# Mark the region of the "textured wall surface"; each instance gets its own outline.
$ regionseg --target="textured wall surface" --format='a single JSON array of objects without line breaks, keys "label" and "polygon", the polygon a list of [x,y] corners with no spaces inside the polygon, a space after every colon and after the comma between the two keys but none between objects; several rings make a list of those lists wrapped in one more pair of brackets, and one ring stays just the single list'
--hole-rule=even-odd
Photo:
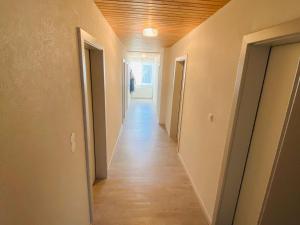
[{"label": "textured wall surface", "polygon": [[[233,96],[234,85],[243,35],[298,18],[300,14],[300,4],[298,0],[232,0],[231,2],[186,36],[170,48],[165,50],[165,60],[163,77],[162,102],[160,119],[165,122],[168,132],[170,132],[172,88],[174,73],[174,58],[188,54],[186,81],[180,145],[180,153],[192,178],[199,196],[209,217],[213,215],[220,172]],[[208,116],[211,112],[215,118],[214,122],[210,122]]]},{"label": "textured wall surface", "polygon": [[[0,140],[1,145],[0,154],[0,225],[84,225],[89,224],[87,188],[83,131],[83,119],[80,71],[76,27],[79,26],[95,37],[104,48],[106,65],[107,115],[107,129],[108,160],[110,160],[121,124],[121,82],[123,46],[97,8],[91,0],[27,0],[23,1],[11,0],[1,0],[0,5]],[[76,151],[72,154],[70,143],[71,132],[76,132]]]}]

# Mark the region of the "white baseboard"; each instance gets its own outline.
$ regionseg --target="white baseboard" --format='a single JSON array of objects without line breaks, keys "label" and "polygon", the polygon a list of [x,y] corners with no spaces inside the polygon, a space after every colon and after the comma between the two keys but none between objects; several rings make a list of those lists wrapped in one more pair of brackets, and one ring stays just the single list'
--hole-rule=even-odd
[{"label": "white baseboard", "polygon": [[123,124],[122,124],[119,130],[118,136],[114,145],[113,151],[111,157],[107,166],[108,170],[110,168],[112,161],[116,152],[117,146],[121,135],[123,130]]},{"label": "white baseboard", "polygon": [[200,195],[197,190],[195,183],[194,183],[191,175],[188,170],[184,161],[181,155],[180,154],[179,152],[178,155],[178,156],[187,174],[190,181],[195,192],[201,207],[203,211],[205,216],[208,223],[209,224],[213,223],[212,222],[212,219],[208,212],[207,208],[206,208],[202,199],[200,196]]}]

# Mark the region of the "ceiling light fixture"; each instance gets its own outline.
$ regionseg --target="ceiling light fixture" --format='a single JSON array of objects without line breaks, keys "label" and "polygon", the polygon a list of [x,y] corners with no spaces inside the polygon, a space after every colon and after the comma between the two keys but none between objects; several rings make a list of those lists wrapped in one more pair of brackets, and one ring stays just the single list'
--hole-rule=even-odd
[{"label": "ceiling light fixture", "polygon": [[150,37],[156,37],[158,34],[158,30],[153,28],[145,28],[143,31],[143,36]]}]

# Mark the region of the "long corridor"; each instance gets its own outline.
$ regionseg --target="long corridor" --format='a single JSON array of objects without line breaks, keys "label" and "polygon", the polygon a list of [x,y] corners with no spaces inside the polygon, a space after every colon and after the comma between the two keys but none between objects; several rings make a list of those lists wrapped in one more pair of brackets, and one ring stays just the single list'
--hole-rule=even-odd
[{"label": "long corridor", "polygon": [[131,104],[129,109],[122,133],[120,137],[112,163],[109,169],[108,179],[97,182],[94,186],[94,215],[95,225],[205,225],[207,224],[199,203],[184,169],[177,155],[177,144],[170,139],[164,129],[159,126],[155,114],[151,101],[136,101]]}]

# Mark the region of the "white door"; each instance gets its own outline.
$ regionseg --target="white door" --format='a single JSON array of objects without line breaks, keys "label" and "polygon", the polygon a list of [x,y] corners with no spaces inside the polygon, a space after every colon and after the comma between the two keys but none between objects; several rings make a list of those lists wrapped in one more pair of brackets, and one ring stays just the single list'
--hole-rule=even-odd
[{"label": "white door", "polygon": [[87,128],[88,140],[88,144],[89,160],[88,158],[89,166],[90,181],[92,185],[93,185],[95,181],[95,162],[94,141],[94,134],[93,115],[92,94],[91,74],[90,53],[88,49],[85,49],[86,70],[87,85],[88,103],[87,121],[88,121]]},{"label": "white door", "polygon": [[270,54],[269,61],[259,106],[248,157],[245,170],[234,221],[234,225],[254,225],[258,224],[259,219],[276,155],[279,145],[280,138],[283,128],[293,87],[300,56],[300,43],[292,44],[273,47]]}]

